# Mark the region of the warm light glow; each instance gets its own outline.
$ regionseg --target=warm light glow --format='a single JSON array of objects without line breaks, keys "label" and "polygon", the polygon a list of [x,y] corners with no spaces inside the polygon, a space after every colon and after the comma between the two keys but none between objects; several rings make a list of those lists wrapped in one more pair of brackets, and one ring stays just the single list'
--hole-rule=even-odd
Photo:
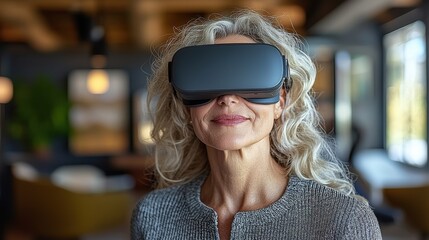
[{"label": "warm light glow", "polygon": [[0,76],[0,104],[4,104],[9,102],[12,98],[13,94],[13,85],[10,79],[5,77]]},{"label": "warm light glow", "polygon": [[154,142],[151,136],[151,133],[153,129],[153,124],[150,122],[144,122],[146,123],[142,123],[139,127],[139,141],[143,144],[153,144]]},{"label": "warm light glow", "polygon": [[109,84],[110,86],[108,74],[104,70],[100,69],[94,69],[96,70],[92,70],[88,73],[87,84],[88,91],[93,94],[102,94],[106,93],[109,89]]}]

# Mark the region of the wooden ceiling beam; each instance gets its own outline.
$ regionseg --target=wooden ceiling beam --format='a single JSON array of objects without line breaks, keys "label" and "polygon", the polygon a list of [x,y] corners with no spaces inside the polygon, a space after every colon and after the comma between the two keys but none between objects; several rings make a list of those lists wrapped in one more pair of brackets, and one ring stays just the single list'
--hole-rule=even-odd
[{"label": "wooden ceiling beam", "polygon": [[252,0],[242,1],[219,0],[215,1],[209,0],[189,0],[185,1],[171,0],[165,0],[161,1],[153,0],[136,0],[132,9],[132,16],[134,24],[134,39],[141,45],[151,46],[159,44],[166,39],[166,36],[172,33],[173,27],[178,27],[186,21],[180,21],[173,26],[167,22],[165,16],[175,12],[184,15],[188,14],[191,15],[197,13],[201,14],[228,11],[241,8],[248,8],[265,13],[269,13],[278,18],[278,22],[286,28],[296,30],[301,33],[305,22],[305,10],[301,7],[297,5],[288,5],[282,4],[277,0]]},{"label": "wooden ceiling beam", "polygon": [[[305,12],[300,5],[293,5],[290,1],[270,0],[215,0],[117,0],[0,0],[0,20],[4,23],[2,38],[9,36],[11,43],[22,35],[33,46],[38,49],[57,49],[60,45],[74,44],[78,43],[71,31],[73,26],[72,12],[78,10],[93,16],[102,15],[109,45],[126,46],[135,45],[139,47],[157,47],[172,34],[174,28],[182,25],[196,16],[202,16],[214,13],[223,13],[237,9],[244,8],[254,9],[263,13],[272,15],[278,18],[278,23],[290,30],[296,30],[299,34],[305,22]],[[55,21],[60,15],[62,20]],[[68,31],[66,35],[61,31]]]},{"label": "wooden ceiling beam", "polygon": [[87,12],[93,12],[102,10],[105,11],[128,11],[130,5],[129,0],[68,0],[0,0],[0,2],[11,2],[24,5],[33,7],[40,10],[62,11],[73,10],[81,10]]},{"label": "wooden ceiling beam", "polygon": [[16,28],[16,32],[20,32],[32,46],[36,49],[43,51],[49,51],[57,49],[61,47],[62,43],[59,36],[55,33],[49,29],[43,19],[39,14],[34,7],[24,4],[16,2],[12,2],[0,1],[0,20],[7,26]]}]

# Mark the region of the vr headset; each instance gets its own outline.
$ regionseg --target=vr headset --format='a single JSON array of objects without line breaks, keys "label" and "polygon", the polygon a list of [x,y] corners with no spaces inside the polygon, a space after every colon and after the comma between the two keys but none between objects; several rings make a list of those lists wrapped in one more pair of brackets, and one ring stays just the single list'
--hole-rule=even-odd
[{"label": "vr headset", "polygon": [[275,46],[261,43],[234,43],[230,44],[217,44],[190,46],[179,49],[174,55],[171,62],[169,62],[169,80],[175,90],[177,95],[181,98],[184,104],[191,107],[205,104],[220,96],[228,94],[235,94],[246,99],[249,102],[260,104],[272,104],[278,102],[281,88],[285,86],[287,92],[291,88],[292,82],[289,76],[289,68],[287,60]]}]

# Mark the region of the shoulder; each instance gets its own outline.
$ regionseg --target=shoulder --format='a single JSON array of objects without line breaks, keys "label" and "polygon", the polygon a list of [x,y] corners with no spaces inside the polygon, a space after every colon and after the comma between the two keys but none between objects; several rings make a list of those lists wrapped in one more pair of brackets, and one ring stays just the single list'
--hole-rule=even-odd
[{"label": "shoulder", "polygon": [[170,230],[176,228],[182,223],[184,218],[188,217],[194,209],[193,206],[198,205],[199,195],[199,189],[201,184],[204,179],[204,176],[200,176],[190,182],[166,188],[154,190],[145,195],[137,204],[132,214],[131,223],[131,239],[153,238],[155,236],[159,236],[160,232],[160,228],[166,230],[166,226],[171,226]]},{"label": "shoulder", "polygon": [[371,210],[366,201],[355,196],[345,194],[341,192],[326,185],[320,183],[314,180],[301,179],[295,176],[293,176],[288,190],[296,192],[302,197],[306,198],[311,203],[320,205],[331,205],[340,206],[348,208],[361,208]]},{"label": "shoulder", "polygon": [[185,211],[189,208],[188,204],[198,198],[200,182],[205,178],[199,177],[195,179],[187,183],[154,190],[148,193],[138,201],[134,209],[132,219],[132,224],[139,224],[143,223],[147,220],[154,220],[154,215],[158,219],[165,217],[171,216],[172,213],[180,213]]},{"label": "shoulder", "polygon": [[380,230],[378,222],[373,211],[367,202],[359,198],[359,197],[347,195],[339,191],[317,182],[313,180],[304,180],[294,177],[294,183],[292,183],[292,188],[301,188],[297,191],[301,191],[301,195],[306,201],[312,212],[320,216],[326,216],[330,221],[336,225],[336,229],[341,229],[342,235],[351,237],[349,239],[356,239],[356,237],[361,237],[357,239],[381,239]]},{"label": "shoulder", "polygon": [[148,193],[143,197],[139,200],[134,210],[135,214],[157,214],[161,211],[167,211],[173,207],[176,207],[186,200],[184,200],[186,189],[186,185],[177,185],[179,186],[174,186],[166,188],[154,190]]},{"label": "shoulder", "polygon": [[154,190],[145,195],[142,199],[139,200],[132,213],[131,224],[131,239],[142,239],[148,231],[157,231],[159,223],[168,221],[171,214],[175,212],[180,214],[181,210],[185,208],[185,193],[186,189],[185,186],[175,186],[163,189]]}]

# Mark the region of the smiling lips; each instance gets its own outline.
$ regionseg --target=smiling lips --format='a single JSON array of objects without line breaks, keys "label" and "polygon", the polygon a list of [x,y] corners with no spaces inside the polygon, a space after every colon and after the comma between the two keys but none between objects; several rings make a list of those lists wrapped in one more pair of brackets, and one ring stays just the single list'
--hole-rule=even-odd
[{"label": "smiling lips", "polygon": [[217,124],[230,126],[234,125],[239,124],[248,120],[249,119],[245,117],[240,115],[220,115],[216,117],[211,121]]}]

